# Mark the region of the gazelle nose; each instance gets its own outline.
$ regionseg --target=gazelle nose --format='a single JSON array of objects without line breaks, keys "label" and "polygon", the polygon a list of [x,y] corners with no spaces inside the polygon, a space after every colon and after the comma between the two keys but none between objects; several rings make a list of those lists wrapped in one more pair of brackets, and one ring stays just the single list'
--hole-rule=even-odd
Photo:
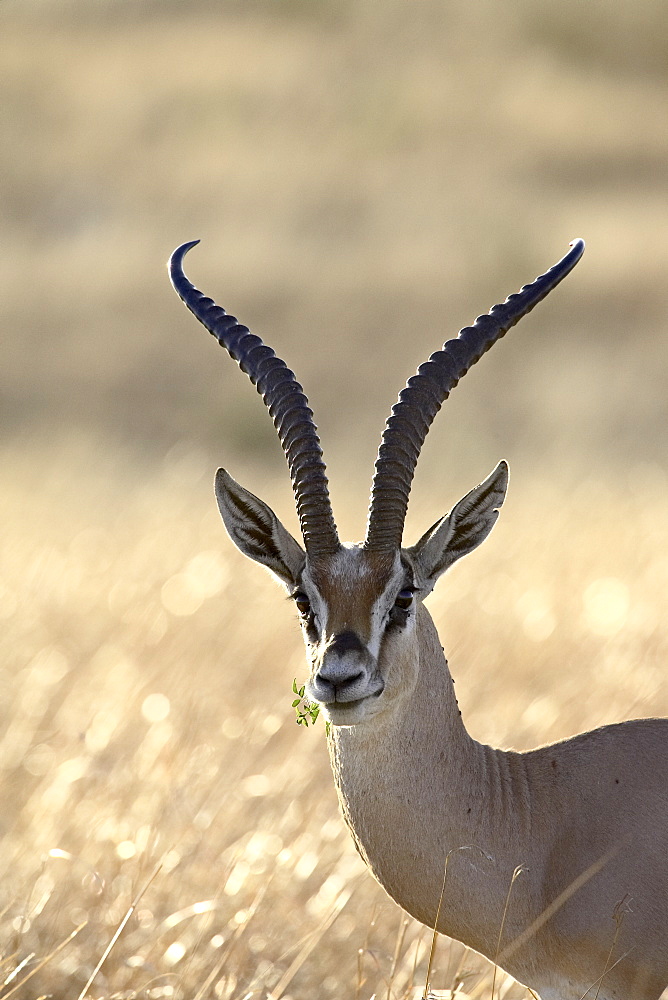
[{"label": "gazelle nose", "polygon": [[364,663],[366,648],[355,632],[349,630],[336,634],[323,653],[321,663],[311,683],[312,695],[317,701],[324,703],[355,701],[361,696],[361,690],[364,686],[365,674]]},{"label": "gazelle nose", "polygon": [[317,694],[317,700],[324,703],[354,701],[360,696],[353,690],[363,678],[364,674],[361,670],[353,671],[344,675],[332,675],[332,671],[320,670],[316,676],[314,687]]}]

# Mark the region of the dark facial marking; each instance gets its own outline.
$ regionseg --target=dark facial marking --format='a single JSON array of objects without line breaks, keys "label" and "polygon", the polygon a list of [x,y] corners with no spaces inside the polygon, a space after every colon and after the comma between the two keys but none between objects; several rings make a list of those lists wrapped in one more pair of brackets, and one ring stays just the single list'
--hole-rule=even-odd
[{"label": "dark facial marking", "polygon": [[387,620],[386,631],[390,633],[402,630],[406,625],[415,604],[415,588],[411,569],[406,560],[402,558],[402,564],[405,574],[401,587],[397,592]]},{"label": "dark facial marking", "polygon": [[364,646],[356,633],[351,630],[346,630],[334,636],[333,641],[329,644],[328,649],[339,654],[343,654],[349,652],[364,652]]}]

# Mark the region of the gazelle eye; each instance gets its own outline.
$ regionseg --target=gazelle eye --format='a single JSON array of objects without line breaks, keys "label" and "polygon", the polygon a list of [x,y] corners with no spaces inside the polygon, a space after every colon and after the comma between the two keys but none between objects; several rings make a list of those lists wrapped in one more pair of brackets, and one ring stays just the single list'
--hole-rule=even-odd
[{"label": "gazelle eye", "polygon": [[409,609],[413,601],[413,590],[406,588],[399,592],[395,600],[395,607],[405,610]]},{"label": "gazelle eye", "polygon": [[302,592],[299,592],[294,595],[294,601],[299,612],[302,617],[308,617],[311,610],[310,600],[306,594]]}]

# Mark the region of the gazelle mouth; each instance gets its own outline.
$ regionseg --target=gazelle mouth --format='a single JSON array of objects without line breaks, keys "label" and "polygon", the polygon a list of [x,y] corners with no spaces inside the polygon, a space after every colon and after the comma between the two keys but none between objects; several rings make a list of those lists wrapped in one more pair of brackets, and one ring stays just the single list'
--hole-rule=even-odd
[{"label": "gazelle mouth", "polygon": [[325,718],[334,725],[341,726],[350,726],[362,721],[369,715],[371,704],[377,700],[383,692],[382,686],[379,690],[370,693],[361,698],[346,702],[338,701],[321,704],[321,709]]}]

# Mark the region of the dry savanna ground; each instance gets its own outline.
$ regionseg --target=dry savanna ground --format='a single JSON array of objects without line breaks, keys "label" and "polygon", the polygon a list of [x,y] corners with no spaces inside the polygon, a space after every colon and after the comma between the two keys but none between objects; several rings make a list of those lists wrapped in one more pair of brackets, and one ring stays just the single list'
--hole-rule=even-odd
[{"label": "dry savanna ground", "polygon": [[[148,484],[112,462],[86,472],[79,453],[68,458],[77,480],[30,454],[4,453],[3,523],[14,526],[4,548],[0,605],[4,731],[0,754],[3,771],[1,909],[3,997],[78,996],[119,928],[124,927],[89,990],[90,997],[185,998],[403,996],[424,982],[430,936],[392,904],[365,873],[339,817],[325,752],[323,725],[298,729],[291,706],[293,678],[304,679],[305,667],[295,614],[271,579],[232,550],[214,509],[201,457],[177,452],[167,457]],[[665,479],[655,475],[620,497],[590,482],[557,508],[546,485],[529,484],[524,497],[512,497],[488,544],[443,580],[430,600],[456,677],[462,709],[472,732],[481,740],[527,746],[611,720],[667,712],[665,596],[668,582],[668,526]],[[491,973],[480,959],[443,940],[437,949],[432,985],[490,998]],[[519,999],[528,995],[499,974],[498,995]]]},{"label": "dry savanna ground", "polygon": [[[0,5],[0,462],[0,999],[187,1000],[402,998],[424,988],[431,935],[403,915],[365,873],[337,812],[321,726],[295,726],[291,685],[306,673],[295,613],[269,578],[235,551],[224,534],[211,495],[212,470],[222,463],[295,529],[288,480],[270,423],[251,387],[183,311],[167,284],[163,261],[178,243],[201,236],[187,263],[191,277],[272,344],[304,381],[322,432],[337,519],[346,537],[359,537],[379,430],[404,379],[448,336],[557,259],[576,235],[588,239],[587,255],[567,282],[467,377],[434,425],[420,462],[406,536],[411,541],[505,456],[513,470],[508,504],[485,548],[454,569],[430,598],[469,728],[479,740],[525,748],[612,720],[668,713],[666,596],[668,577],[668,337],[668,45],[664,6],[655,0],[387,2],[355,0],[4,0]],[[454,943],[439,940],[431,976],[433,988],[492,1000],[492,968]],[[528,995],[499,972],[494,996],[520,1000]]]}]

